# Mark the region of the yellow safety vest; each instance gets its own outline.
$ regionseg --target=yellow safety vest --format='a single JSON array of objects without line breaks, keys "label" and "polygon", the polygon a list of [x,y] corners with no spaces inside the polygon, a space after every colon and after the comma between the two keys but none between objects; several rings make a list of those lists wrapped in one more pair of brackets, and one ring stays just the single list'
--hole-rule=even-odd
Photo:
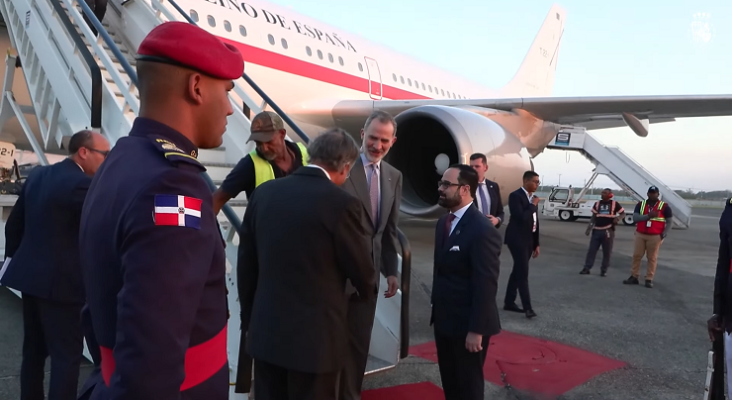
[{"label": "yellow safety vest", "polygon": [[[253,162],[255,173],[255,188],[267,181],[275,179],[274,173],[271,163],[258,155],[256,149],[254,149],[249,153]],[[309,156],[308,158],[307,148],[301,143],[297,143],[298,148],[300,149],[302,165],[307,165]]]}]

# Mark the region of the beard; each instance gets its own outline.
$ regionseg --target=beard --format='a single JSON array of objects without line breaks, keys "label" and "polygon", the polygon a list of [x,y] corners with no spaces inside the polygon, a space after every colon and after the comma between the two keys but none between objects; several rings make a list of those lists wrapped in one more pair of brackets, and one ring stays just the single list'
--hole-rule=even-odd
[{"label": "beard", "polygon": [[448,197],[443,194],[439,194],[438,203],[441,207],[449,209],[454,207],[460,204],[462,200],[457,190],[453,195]]}]

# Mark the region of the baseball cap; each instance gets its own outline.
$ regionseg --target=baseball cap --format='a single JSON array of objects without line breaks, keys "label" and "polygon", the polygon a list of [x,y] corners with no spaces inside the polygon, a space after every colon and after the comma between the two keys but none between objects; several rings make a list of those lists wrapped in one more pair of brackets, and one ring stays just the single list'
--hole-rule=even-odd
[{"label": "baseball cap", "polygon": [[649,186],[648,193],[655,192],[659,192],[658,188],[655,186],[651,186],[650,188]]},{"label": "baseball cap", "polygon": [[250,131],[251,133],[247,143],[252,141],[267,142],[271,141],[275,133],[280,130],[285,129],[283,121],[276,113],[269,111],[263,111],[258,114],[252,119]]}]

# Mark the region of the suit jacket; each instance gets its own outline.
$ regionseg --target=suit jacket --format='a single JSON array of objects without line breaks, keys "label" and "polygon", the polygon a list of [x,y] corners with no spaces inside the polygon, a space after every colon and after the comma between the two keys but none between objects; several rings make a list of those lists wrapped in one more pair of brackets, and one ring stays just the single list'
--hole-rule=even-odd
[{"label": "suit jacket", "polygon": [[6,257],[13,257],[2,279],[2,284],[27,294],[49,300],[66,303],[81,304],[85,303],[85,294],[81,274],[79,244],[79,228],[82,208],[91,180],[72,159],[65,160],[49,166],[33,168],[24,185],[6,224],[6,235],[9,245],[6,251]]},{"label": "suit jacket", "polygon": [[372,223],[370,196],[364,165],[360,156],[354,165],[349,178],[342,187],[345,191],[359,199],[363,207],[363,211],[361,223],[364,229],[370,236],[370,246],[377,284],[379,283],[379,271],[386,276],[397,276],[398,270],[397,227],[402,190],[402,173],[395,168],[382,160],[380,166],[380,181],[381,201],[380,217],[377,228]]},{"label": "suit jacket", "polygon": [[727,200],[725,208],[719,220],[719,236],[720,240],[717,266],[715,276],[713,300],[713,313],[723,317],[725,329],[728,332],[732,331],[732,283],[730,271],[732,264],[732,198]]},{"label": "suit jacket", "polygon": [[287,177],[269,181],[259,186],[251,198],[245,213],[240,234],[239,255],[237,269],[241,313],[242,339],[246,339],[246,352],[252,357],[287,369],[310,373],[327,373],[339,371],[343,366],[347,342],[347,298],[345,292],[346,278],[351,279],[363,299],[372,299],[377,295],[376,281],[371,261],[370,236],[363,228],[363,208],[359,201],[332,183],[321,169],[313,167],[302,167]]},{"label": "suit jacket", "polygon": [[[489,214],[495,217],[499,218],[500,222],[496,226],[497,229],[503,224],[505,216],[504,207],[501,200],[500,189],[497,183],[489,180],[486,178],[485,180],[487,189],[490,197],[490,207]],[[479,200],[477,192],[473,204],[477,207],[479,207]]]},{"label": "suit jacket", "polygon": [[[539,246],[539,224],[538,207],[529,202],[527,195],[523,188],[519,189],[511,193],[508,200],[510,216],[505,235],[505,243],[514,246],[525,246],[532,251]],[[536,231],[532,233],[534,221],[533,213],[536,213]]]},{"label": "suit jacket", "polygon": [[[432,297],[432,319],[437,333],[447,336],[464,337],[470,332],[488,336],[497,334],[501,329],[496,299],[500,266],[500,254],[502,245],[500,233],[480,211],[477,207],[471,205],[465,212],[448,238],[442,245],[445,234],[444,229],[447,216],[441,217],[437,225],[435,240]],[[450,251],[457,247],[459,251]]]}]

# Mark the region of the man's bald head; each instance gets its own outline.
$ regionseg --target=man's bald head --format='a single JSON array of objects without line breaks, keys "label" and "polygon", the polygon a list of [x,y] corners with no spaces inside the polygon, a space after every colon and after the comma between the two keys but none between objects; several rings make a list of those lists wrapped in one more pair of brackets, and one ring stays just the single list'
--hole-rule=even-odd
[{"label": "man's bald head", "polygon": [[83,130],[74,134],[69,141],[69,148],[70,158],[78,164],[87,175],[93,176],[102,163],[106,158],[110,150],[110,145],[107,139],[99,133],[87,130]]}]

